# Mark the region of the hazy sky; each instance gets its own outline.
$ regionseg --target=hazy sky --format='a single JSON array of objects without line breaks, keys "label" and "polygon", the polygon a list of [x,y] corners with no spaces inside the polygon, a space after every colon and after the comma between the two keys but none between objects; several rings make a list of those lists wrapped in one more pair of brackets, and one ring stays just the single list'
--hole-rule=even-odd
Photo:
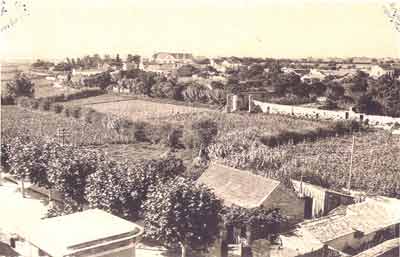
[{"label": "hazy sky", "polygon": [[[400,57],[400,36],[384,14],[381,1],[323,1],[233,0],[99,0],[19,0],[26,3],[29,15],[19,14],[18,19],[12,27],[1,32],[0,53],[3,58],[55,58],[98,53],[102,55],[106,53],[125,55],[129,53],[148,55],[158,51],[191,52],[196,55],[202,55],[280,57],[334,56],[338,57],[355,56],[388,57]],[[11,14],[0,17],[2,26],[12,19]]]}]

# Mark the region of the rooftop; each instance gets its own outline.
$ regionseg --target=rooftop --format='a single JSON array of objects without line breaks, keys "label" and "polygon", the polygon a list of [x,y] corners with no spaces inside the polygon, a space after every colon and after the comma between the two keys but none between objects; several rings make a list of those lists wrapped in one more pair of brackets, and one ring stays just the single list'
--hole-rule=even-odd
[{"label": "rooftop", "polygon": [[341,207],[341,212],[338,211],[328,216],[318,219],[305,222],[301,225],[322,242],[325,243],[340,237],[359,231],[368,234],[388,227],[392,225],[400,223],[400,200],[384,197],[376,197],[372,198],[368,198],[363,202]]},{"label": "rooftop", "polygon": [[235,205],[246,208],[252,208],[260,206],[263,202],[276,188],[280,183],[279,181],[252,174],[251,172],[237,169],[214,163],[200,176],[197,182],[204,184],[213,190],[217,196],[223,200],[225,205]]},{"label": "rooftop", "polygon": [[62,256],[75,251],[80,250],[83,248],[90,247],[114,240],[127,238],[132,238],[138,236],[143,229],[134,223],[125,220],[98,209],[93,209],[68,215],[40,220],[25,227],[21,236],[34,245],[53,256]]}]

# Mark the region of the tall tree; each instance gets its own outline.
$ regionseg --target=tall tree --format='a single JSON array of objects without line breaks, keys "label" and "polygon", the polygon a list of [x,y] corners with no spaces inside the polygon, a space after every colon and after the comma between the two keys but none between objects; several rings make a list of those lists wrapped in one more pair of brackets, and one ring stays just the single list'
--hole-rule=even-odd
[{"label": "tall tree", "polygon": [[218,233],[219,215],[221,208],[221,203],[211,191],[210,189],[196,184],[192,181],[178,176],[177,178],[166,183],[153,187],[149,193],[147,201],[144,203],[145,217],[145,232],[148,237],[161,241],[165,244],[170,245],[178,244],[181,248],[181,256],[186,257],[188,247],[207,246],[214,242]]}]

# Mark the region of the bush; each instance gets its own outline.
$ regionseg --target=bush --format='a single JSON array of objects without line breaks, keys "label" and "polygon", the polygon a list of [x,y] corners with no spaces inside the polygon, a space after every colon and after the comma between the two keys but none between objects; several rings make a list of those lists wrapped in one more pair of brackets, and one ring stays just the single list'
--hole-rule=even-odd
[{"label": "bush", "polygon": [[191,148],[195,150],[202,149],[206,149],[210,143],[211,143],[218,132],[218,127],[215,121],[211,119],[206,117],[202,117],[202,118],[186,124],[184,129],[183,136],[184,143],[187,148]]},{"label": "bush", "polygon": [[64,107],[64,106],[60,104],[55,103],[50,105],[50,110],[55,113],[58,114],[59,114],[63,111]]},{"label": "bush", "polygon": [[168,124],[166,125],[162,125],[159,130],[160,131],[159,135],[161,136],[160,141],[161,144],[172,148],[176,148],[178,147],[180,143],[180,139],[182,136],[182,130],[178,128],[172,126]]},{"label": "bush", "polygon": [[31,98],[29,98],[28,101],[28,108],[34,109],[38,109],[39,107],[39,101],[35,99]]},{"label": "bush", "polygon": [[7,96],[1,96],[1,105],[11,105],[15,104],[15,98],[10,95],[5,95]]},{"label": "bush", "polygon": [[141,142],[148,141],[147,133],[146,133],[149,126],[149,124],[145,122],[134,122],[132,125],[133,134],[136,141]]},{"label": "bush", "polygon": [[72,116],[72,107],[68,106],[65,106],[63,110],[63,113],[65,117],[69,117]]},{"label": "bush", "polygon": [[51,102],[48,99],[44,98],[45,99],[40,99],[39,102],[39,110],[44,111],[49,111],[50,109]]},{"label": "bush", "polygon": [[84,121],[88,123],[93,123],[94,121],[94,119],[93,119],[95,115],[94,114],[96,111],[92,108],[82,108],[81,112],[81,116]]},{"label": "bush", "polygon": [[72,106],[70,112],[71,116],[77,119],[79,119],[81,116],[81,112],[82,108],[78,106]]},{"label": "bush", "polygon": [[11,81],[6,84],[6,91],[8,95],[14,98],[17,97],[22,96],[33,97],[34,95],[34,85],[28,78],[23,75],[17,75],[14,81]]}]

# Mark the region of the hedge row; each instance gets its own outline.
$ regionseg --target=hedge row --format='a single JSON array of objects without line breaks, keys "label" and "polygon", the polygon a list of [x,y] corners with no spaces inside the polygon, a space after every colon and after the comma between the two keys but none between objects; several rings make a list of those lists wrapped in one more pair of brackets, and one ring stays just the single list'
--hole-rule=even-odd
[{"label": "hedge row", "polygon": [[305,141],[315,141],[318,139],[351,133],[357,131],[363,130],[362,124],[354,120],[349,121],[338,121],[328,125],[327,127],[322,127],[314,129],[292,130],[288,130],[282,131],[276,135],[269,135],[260,137],[260,141],[267,146],[274,147],[278,145],[282,145],[290,142],[296,144]]},{"label": "hedge row", "polygon": [[[106,93],[106,91],[98,88],[83,88],[76,92],[68,93],[63,93],[51,96],[38,98],[36,99],[42,100],[44,99],[52,103],[57,102],[63,102],[73,100],[90,97],[101,95]],[[10,105],[17,104],[18,99],[17,101],[14,97],[10,96],[1,96],[1,105]]]},{"label": "hedge row", "polygon": [[13,105],[15,104],[15,100],[14,97],[13,97],[9,95],[7,96],[1,96],[1,105]]}]

